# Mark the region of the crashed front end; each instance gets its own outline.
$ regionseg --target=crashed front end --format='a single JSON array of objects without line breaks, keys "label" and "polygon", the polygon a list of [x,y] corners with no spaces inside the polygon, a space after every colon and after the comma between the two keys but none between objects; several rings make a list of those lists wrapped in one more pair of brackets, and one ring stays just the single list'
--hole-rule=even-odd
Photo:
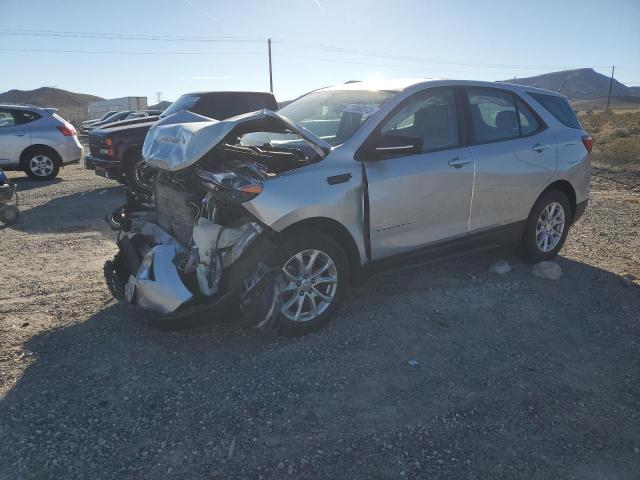
[{"label": "crashed front end", "polygon": [[[280,287],[284,284],[280,271],[269,267],[269,258],[277,246],[277,234],[253,217],[243,205],[261,193],[269,179],[282,173],[321,160],[329,148],[308,131],[273,112],[264,110],[220,122],[188,112],[182,112],[158,122],[147,135],[143,149],[144,160],[158,172],[153,194],[144,200],[131,196],[126,204],[109,218],[111,225],[119,231],[117,256],[105,264],[105,278],[114,297],[152,313],[154,318],[164,320],[178,319],[215,307],[225,300],[238,301],[246,323],[259,328],[272,328],[279,312]],[[257,145],[247,144],[246,139],[266,131],[299,135],[301,142]]]}]

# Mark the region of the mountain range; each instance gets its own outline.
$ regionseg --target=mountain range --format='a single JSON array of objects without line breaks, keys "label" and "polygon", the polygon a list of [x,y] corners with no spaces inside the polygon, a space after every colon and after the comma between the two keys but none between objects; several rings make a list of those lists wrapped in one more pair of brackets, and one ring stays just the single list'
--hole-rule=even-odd
[{"label": "mountain range", "polygon": [[[575,108],[596,108],[602,106],[606,101],[609,89],[610,77],[599,73],[591,68],[583,68],[548,73],[530,77],[502,80],[505,82],[541,88],[560,92],[568,97],[573,103]],[[72,92],[57,88],[49,87],[42,87],[34,90],[10,90],[0,94],[0,104],[30,104],[39,106],[59,108],[61,114],[69,118],[86,116],[88,104],[93,101],[104,100],[98,96]],[[640,86],[629,87],[614,79],[612,86],[612,105],[635,104],[640,104]],[[165,109],[169,102],[163,101],[158,105],[149,108]]]}]

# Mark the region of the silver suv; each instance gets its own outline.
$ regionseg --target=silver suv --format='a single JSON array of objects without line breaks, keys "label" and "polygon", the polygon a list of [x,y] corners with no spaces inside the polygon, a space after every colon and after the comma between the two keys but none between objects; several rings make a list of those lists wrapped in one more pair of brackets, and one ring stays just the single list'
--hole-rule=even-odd
[{"label": "silver suv", "polygon": [[519,241],[526,256],[534,262],[553,258],[561,249],[572,223],[584,213],[589,196],[591,139],[581,127],[566,98],[553,92],[510,84],[467,81],[413,81],[357,82],[317,90],[296,100],[276,113],[264,110],[217,122],[185,111],[157,122],[146,137],[142,155],[158,172],[152,203],[130,201],[110,219],[113,226],[121,230],[120,253],[104,267],[108,284],[114,296],[151,311],[158,322],[183,322],[184,316],[203,311],[214,312],[224,298],[238,299],[246,324],[296,335],[309,333],[327,322],[347,292],[348,286],[376,265],[397,265],[403,258],[459,252],[467,248]]},{"label": "silver suv", "polygon": [[75,128],[71,124],[55,113],[57,109],[26,106],[0,105],[0,168],[7,170],[23,170],[32,178],[40,180],[48,180],[56,177],[61,167],[67,164],[77,162],[82,158],[83,149],[78,140]]}]

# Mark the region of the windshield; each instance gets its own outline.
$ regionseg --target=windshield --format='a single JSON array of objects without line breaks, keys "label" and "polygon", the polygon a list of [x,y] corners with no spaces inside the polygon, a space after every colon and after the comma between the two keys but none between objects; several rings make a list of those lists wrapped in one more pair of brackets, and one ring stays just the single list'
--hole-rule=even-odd
[{"label": "windshield", "polygon": [[[277,112],[298,123],[333,146],[343,143],[354,134],[363,123],[390,97],[396,92],[389,91],[330,90],[310,93],[294,101]],[[298,137],[292,134],[280,134],[263,132],[259,134],[252,133],[243,136],[241,144],[250,145],[275,144],[295,141]]]},{"label": "windshield", "polygon": [[200,97],[199,95],[190,94],[186,94],[181,96],[161,113],[160,117],[163,118],[183,110],[188,110],[193,107]]}]

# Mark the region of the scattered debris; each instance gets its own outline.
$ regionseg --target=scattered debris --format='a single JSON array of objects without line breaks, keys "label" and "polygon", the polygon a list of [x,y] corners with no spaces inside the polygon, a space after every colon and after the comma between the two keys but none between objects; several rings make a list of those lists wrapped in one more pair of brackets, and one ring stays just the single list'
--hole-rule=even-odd
[{"label": "scattered debris", "polygon": [[504,259],[500,259],[495,262],[489,267],[489,272],[501,275],[508,273],[513,270],[512,269],[508,261]]},{"label": "scattered debris", "polygon": [[559,264],[555,262],[551,261],[543,261],[535,264],[532,268],[532,272],[533,276],[550,280],[558,280],[562,274],[562,270]]},{"label": "scattered debris", "polygon": [[419,362],[418,361],[414,359],[410,359],[409,361],[408,359],[408,364],[413,367],[415,367],[419,366]]},{"label": "scattered debris", "polygon": [[29,326],[29,322],[25,322],[21,324],[22,329],[23,328]]}]

